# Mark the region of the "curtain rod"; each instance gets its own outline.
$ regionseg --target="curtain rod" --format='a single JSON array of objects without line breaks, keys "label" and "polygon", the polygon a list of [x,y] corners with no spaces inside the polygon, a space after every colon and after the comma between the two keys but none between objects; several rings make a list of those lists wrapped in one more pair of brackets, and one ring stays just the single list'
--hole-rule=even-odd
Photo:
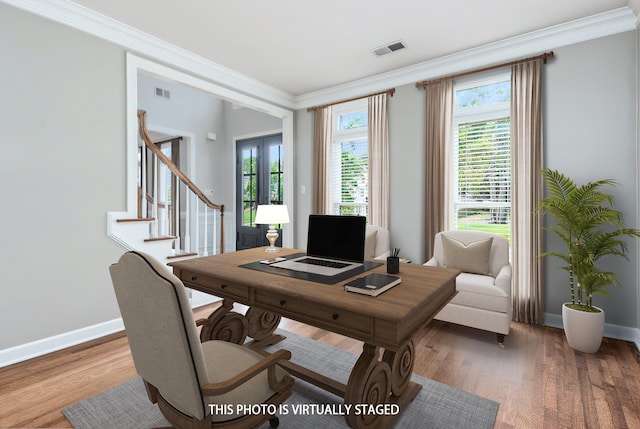
[{"label": "curtain rod", "polygon": [[379,92],[366,95],[352,98],[346,100],[338,101],[331,103],[307,108],[307,111],[313,111],[338,104],[344,103],[357,100],[387,93],[391,96],[393,96],[395,92],[395,88],[391,88],[384,91]]},{"label": "curtain rod", "polygon": [[478,69],[442,77],[430,80],[419,82],[416,83],[416,87],[420,88],[421,86],[423,88],[433,83],[437,83],[445,80],[452,79],[496,69],[511,66],[518,64],[537,60],[541,59],[544,64],[546,64],[547,60],[554,57],[554,52],[550,50],[550,52],[540,55],[523,59]]}]

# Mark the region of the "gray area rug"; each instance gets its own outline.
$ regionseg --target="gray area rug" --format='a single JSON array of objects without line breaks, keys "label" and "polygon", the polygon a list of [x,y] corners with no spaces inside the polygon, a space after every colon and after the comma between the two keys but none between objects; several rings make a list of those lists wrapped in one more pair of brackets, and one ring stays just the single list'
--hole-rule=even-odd
[{"label": "gray area rug", "polygon": [[[412,380],[423,385],[418,395],[403,412],[395,424],[396,428],[470,429],[493,428],[499,404],[489,400],[419,376],[413,375]],[[64,414],[75,429],[99,429],[103,428],[136,429],[170,426],[156,406],[149,402],[141,379],[137,378],[63,410]],[[357,359],[357,355],[284,331],[278,331],[288,338],[271,349],[286,348],[292,352],[292,361],[346,384],[350,372]],[[280,416],[280,428],[287,429],[319,428],[324,429],[347,427],[343,416],[324,413],[294,413],[295,404],[315,404],[325,409],[339,410],[340,398],[296,378],[293,396],[286,401],[288,414]]]}]

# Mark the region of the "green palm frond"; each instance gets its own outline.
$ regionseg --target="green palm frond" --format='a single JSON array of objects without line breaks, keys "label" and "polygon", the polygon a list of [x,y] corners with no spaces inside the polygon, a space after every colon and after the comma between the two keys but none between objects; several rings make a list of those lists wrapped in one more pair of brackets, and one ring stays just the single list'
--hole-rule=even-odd
[{"label": "green palm frond", "polygon": [[[591,299],[594,294],[608,295],[607,287],[617,286],[621,283],[615,273],[601,270],[596,264],[602,257],[609,255],[627,257],[627,243],[624,238],[640,237],[640,230],[625,227],[622,213],[614,208],[614,197],[600,190],[605,186],[615,186],[616,182],[610,179],[594,181],[581,186],[576,185],[570,178],[555,170],[546,169],[541,172],[547,187],[547,195],[537,208],[537,211],[555,217],[555,222],[544,229],[556,234],[564,243],[567,249],[565,253],[555,252],[544,252],[541,257],[552,256],[560,259],[567,264],[561,267],[569,272],[572,302],[583,303],[591,307]],[[574,275],[578,282],[577,298],[574,293]]]}]

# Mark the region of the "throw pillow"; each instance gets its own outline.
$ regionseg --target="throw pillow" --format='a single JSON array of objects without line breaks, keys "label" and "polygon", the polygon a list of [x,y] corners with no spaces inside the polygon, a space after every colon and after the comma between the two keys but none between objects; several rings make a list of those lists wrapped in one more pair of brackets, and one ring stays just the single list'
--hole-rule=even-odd
[{"label": "throw pillow", "polygon": [[445,267],[458,269],[464,272],[486,275],[490,274],[489,259],[490,251],[493,239],[492,237],[466,244],[442,234],[442,239],[444,254],[444,259],[443,263]]}]

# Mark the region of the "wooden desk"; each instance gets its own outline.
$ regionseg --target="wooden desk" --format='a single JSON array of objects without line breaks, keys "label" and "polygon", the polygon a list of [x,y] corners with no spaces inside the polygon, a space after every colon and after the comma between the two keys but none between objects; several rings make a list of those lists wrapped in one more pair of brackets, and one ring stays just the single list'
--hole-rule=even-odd
[{"label": "wooden desk", "polygon": [[[283,338],[273,334],[282,316],[344,335],[364,342],[363,351],[352,371],[347,386],[289,362],[285,367],[293,374],[345,399],[345,404],[375,404],[394,403],[402,407],[417,395],[421,386],[410,381],[414,362],[413,335],[434,317],[437,313],[455,294],[455,279],[460,271],[412,264],[402,264],[400,274],[402,283],[375,298],[343,291],[345,281],[332,285],[327,285],[248,269],[239,266],[273,256],[264,252],[264,247],[171,263],[175,274],[187,287],[224,298],[223,305],[210,315],[201,332],[201,340],[220,339],[242,344],[248,336],[254,339],[253,347],[258,348],[278,341]],[[382,427],[391,423],[393,415],[346,415],[347,423],[352,427]],[[232,311],[234,301],[250,307],[245,316]],[[300,252],[294,249],[282,249],[279,256]],[[369,272],[386,272],[384,265]]]}]

